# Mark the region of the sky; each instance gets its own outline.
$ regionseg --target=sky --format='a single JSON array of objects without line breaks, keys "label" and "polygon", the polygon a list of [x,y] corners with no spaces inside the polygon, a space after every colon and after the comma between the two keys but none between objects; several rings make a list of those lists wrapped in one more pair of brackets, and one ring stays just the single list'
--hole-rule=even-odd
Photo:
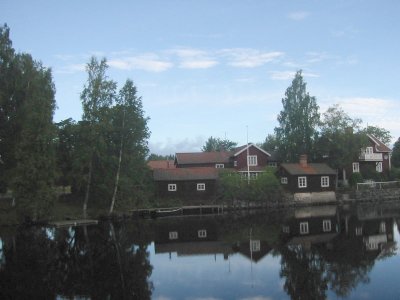
[{"label": "sky", "polygon": [[14,48],[19,52],[27,52],[46,67],[51,68],[56,89],[57,109],[54,116],[55,123],[70,117],[77,121],[83,116],[80,96],[87,79],[85,68],[91,57],[106,58],[109,66],[107,74],[121,88],[127,79],[133,80],[141,97],[151,136],[149,140],[150,152],[158,154],[199,151],[209,137],[227,138],[241,145],[251,142],[260,143],[278,126],[277,116],[282,109],[282,100],[297,70],[301,70],[309,94],[316,97],[322,115],[332,104],[339,104],[347,114],[354,118],[361,118],[364,126],[370,125],[382,127],[390,131],[394,142],[400,135],[399,111],[400,107],[399,69],[400,65],[400,0],[337,0],[333,1],[313,0],[135,0],[128,1],[78,0],[60,1],[46,0],[0,0],[0,24],[8,23]]}]

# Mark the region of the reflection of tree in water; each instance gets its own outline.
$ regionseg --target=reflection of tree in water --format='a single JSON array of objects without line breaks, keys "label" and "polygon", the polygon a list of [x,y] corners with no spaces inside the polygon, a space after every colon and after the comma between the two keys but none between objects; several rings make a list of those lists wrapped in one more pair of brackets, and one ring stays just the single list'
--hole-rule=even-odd
[{"label": "reflection of tree in water", "polygon": [[291,299],[327,299],[326,295],[328,287],[340,297],[346,297],[360,282],[365,283],[369,282],[368,274],[372,269],[376,255],[372,255],[365,250],[363,246],[362,241],[350,238],[339,234],[328,248],[325,243],[312,245],[309,249],[299,245],[295,245],[281,244],[277,249],[281,256],[281,269],[280,276],[285,278],[284,289],[290,295]]},{"label": "reflection of tree in water", "polygon": [[98,299],[151,299],[152,285],[148,281],[152,271],[147,250],[147,245],[144,240],[133,241],[125,228],[107,223],[93,227],[56,230],[49,230],[34,228],[20,230],[15,237],[15,243],[8,244],[6,248],[6,263],[0,271],[1,286],[0,299],[27,299],[31,298],[46,299],[55,299],[57,294],[72,298],[77,295]]}]

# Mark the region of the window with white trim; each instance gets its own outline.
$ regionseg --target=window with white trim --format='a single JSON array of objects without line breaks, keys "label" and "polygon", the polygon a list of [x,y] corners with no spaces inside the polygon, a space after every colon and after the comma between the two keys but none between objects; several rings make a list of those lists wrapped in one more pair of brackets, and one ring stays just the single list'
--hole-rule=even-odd
[{"label": "window with white trim", "polygon": [[268,162],[267,165],[271,167],[277,167],[277,162]]},{"label": "window with white trim", "polygon": [[216,163],[215,168],[224,168],[224,164],[217,164]]},{"label": "window with white trim", "polygon": [[308,234],[309,232],[309,227],[308,222],[301,222],[300,225],[300,234]]},{"label": "window with white trim", "polygon": [[168,184],[168,191],[177,191],[177,185],[175,184]]},{"label": "window with white trim", "polygon": [[373,147],[366,147],[365,152],[367,154],[373,154]]},{"label": "window with white trim", "polygon": [[207,230],[203,229],[202,230],[198,230],[198,237],[201,238],[206,238],[207,236]]},{"label": "window with white trim", "polygon": [[261,249],[261,245],[260,240],[250,240],[250,248],[252,252],[259,252]]},{"label": "window with white trim", "polygon": [[174,240],[178,239],[178,232],[174,231],[170,231],[172,232],[169,232],[169,238],[170,240]]},{"label": "window with white trim", "polygon": [[238,163],[235,159],[234,163],[234,167],[237,167]]},{"label": "window with white trim", "polygon": [[307,177],[298,177],[298,187],[301,188],[306,188],[307,186]]},{"label": "window with white trim", "polygon": [[379,231],[381,233],[386,233],[386,224],[383,220],[380,224]]},{"label": "window with white trim", "polygon": [[329,176],[322,176],[321,179],[321,187],[329,187]]},{"label": "window with white trim", "polygon": [[353,173],[356,173],[360,172],[359,169],[359,163],[357,162],[353,162],[352,167]]},{"label": "window with white trim", "polygon": [[198,183],[197,186],[197,191],[205,191],[206,187],[205,189],[205,183]]},{"label": "window with white trim", "polygon": [[290,232],[290,227],[286,225],[283,225],[282,228],[282,232],[289,234]]},{"label": "window with white trim", "polygon": [[331,230],[331,220],[323,220],[323,231],[326,232],[330,232]]},{"label": "window with white trim", "polygon": [[288,178],[286,177],[282,177],[281,180],[281,184],[288,184]]},{"label": "window with white trim", "polygon": [[382,162],[377,162],[376,165],[376,171],[379,172],[383,172],[383,169]]},{"label": "window with white trim", "polygon": [[355,232],[356,236],[361,236],[363,232],[363,230],[362,226],[359,226],[355,228]]},{"label": "window with white trim", "polygon": [[258,165],[257,160],[257,155],[249,155],[248,158],[248,166],[256,166]]}]

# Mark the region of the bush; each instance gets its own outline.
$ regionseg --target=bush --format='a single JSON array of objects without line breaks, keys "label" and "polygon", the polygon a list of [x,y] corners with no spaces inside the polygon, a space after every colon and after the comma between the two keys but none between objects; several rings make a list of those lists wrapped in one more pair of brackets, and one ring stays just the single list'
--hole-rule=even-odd
[{"label": "bush", "polygon": [[362,177],[361,173],[353,173],[350,178],[349,182],[352,187],[353,185],[353,187],[357,185],[357,183],[362,183],[363,181],[363,175]]}]

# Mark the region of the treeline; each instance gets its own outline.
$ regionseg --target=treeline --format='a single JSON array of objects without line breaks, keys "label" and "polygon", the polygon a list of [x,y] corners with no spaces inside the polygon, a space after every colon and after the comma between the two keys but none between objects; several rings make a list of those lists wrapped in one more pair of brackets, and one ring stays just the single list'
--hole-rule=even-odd
[{"label": "treeline", "polygon": [[116,82],[107,77],[108,66],[105,59],[99,60],[93,57],[86,67],[87,79],[80,96],[83,109],[82,121],[69,119],[53,124],[53,115],[56,107],[55,90],[51,69],[44,67],[29,54],[16,52],[12,46],[9,27],[5,24],[0,30],[0,193],[10,192],[15,201],[18,216],[22,219],[38,220],[48,216],[56,197],[56,186],[69,186],[74,196],[83,200],[83,215],[86,216],[88,206],[92,201],[98,206],[106,207],[111,214],[117,204],[142,205],[149,197],[151,179],[146,163],[148,152],[148,139],[150,135],[142,105],[142,101],[133,82],[128,79],[119,91]]}]

